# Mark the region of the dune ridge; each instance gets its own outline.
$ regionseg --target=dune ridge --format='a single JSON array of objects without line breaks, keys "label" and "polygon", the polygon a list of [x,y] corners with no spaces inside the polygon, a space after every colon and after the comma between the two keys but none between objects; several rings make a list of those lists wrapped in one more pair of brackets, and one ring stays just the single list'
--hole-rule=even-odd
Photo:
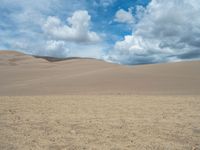
[{"label": "dune ridge", "polygon": [[137,94],[147,94],[158,95],[156,94],[177,95],[193,95],[191,94],[200,95],[200,61],[182,62],[177,63],[159,64],[132,66],[126,66],[108,63],[103,61],[85,58],[86,59],[75,58],[59,61],[60,60],[49,61],[45,58],[39,57],[39,58],[12,51],[0,51],[0,95],[4,96],[15,95],[50,95],[83,94]]}]

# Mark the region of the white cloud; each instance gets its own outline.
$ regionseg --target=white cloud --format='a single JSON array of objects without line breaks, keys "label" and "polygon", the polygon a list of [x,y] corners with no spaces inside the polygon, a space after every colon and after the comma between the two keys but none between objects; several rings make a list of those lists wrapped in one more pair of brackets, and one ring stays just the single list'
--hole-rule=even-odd
[{"label": "white cloud", "polygon": [[[67,1],[59,0],[20,0],[1,0],[0,10],[3,12],[0,16],[1,20],[0,25],[1,26],[0,31],[2,33],[3,39],[0,39],[0,45],[1,49],[9,49],[21,51],[29,54],[36,55],[58,57],[70,57],[74,56],[85,57],[102,58],[104,46],[105,43],[99,38],[103,36],[91,31],[91,17],[87,11],[79,11],[88,9],[91,13],[91,10],[87,7],[89,2],[85,0],[71,0]],[[57,16],[59,17],[47,17],[53,15]],[[65,17],[69,17],[65,20],[61,20]]]},{"label": "white cloud", "polygon": [[198,58],[200,57],[200,16],[199,18],[200,10],[200,1],[190,0],[175,0],[171,1],[167,0],[152,0],[145,10],[146,11],[142,10],[142,16],[137,24],[134,28],[134,34],[125,36],[124,40],[116,42],[115,46],[115,50],[111,52],[112,59],[114,59],[123,63],[129,63],[133,64],[142,63],[150,63],[170,61],[174,61],[183,59]]},{"label": "white cloud", "polygon": [[91,17],[88,13],[88,12],[83,10],[79,10],[74,12],[72,16],[67,18],[67,23],[62,22],[58,17],[52,16],[48,17],[42,28],[47,36],[48,36],[50,40],[45,43],[45,48],[44,46],[43,51],[38,51],[38,53],[49,56],[60,57],[83,57],[102,58],[103,53],[99,35],[97,35],[97,33],[90,31],[90,23]]},{"label": "white cloud", "polygon": [[79,11],[75,11],[72,16],[67,19],[68,24],[64,24],[59,18],[55,17],[49,17],[43,27],[45,33],[51,37],[52,38],[58,40],[62,40],[80,43],[93,43],[98,42],[100,41],[100,37],[97,34],[97,33],[90,31],[90,23],[91,17],[86,10],[80,10]]},{"label": "white cloud", "polygon": [[[44,55],[60,57],[80,56],[100,58],[104,57],[110,60],[114,60],[118,62],[135,64],[138,63],[149,63],[180,60],[185,59],[189,59],[200,58],[200,1],[192,0],[152,0],[146,8],[139,6],[132,8],[133,14],[130,9],[127,11],[121,9],[116,14],[115,21],[123,23],[128,23],[129,29],[133,30],[133,33],[124,37],[124,40],[116,42],[114,49],[107,53],[113,46],[111,41],[115,41],[121,39],[121,35],[124,30],[120,31],[119,36],[117,31],[112,34],[107,30],[111,29],[111,24],[105,27],[105,34],[103,37],[103,33],[94,33],[99,30],[97,23],[104,22],[102,25],[108,20],[102,17],[94,19],[101,21],[94,22],[91,26],[91,17],[87,11],[79,11],[82,10],[87,10],[95,16],[96,13],[100,13],[99,10],[103,11],[107,11],[103,13],[113,13],[109,6],[116,2],[116,0],[95,0],[91,2],[86,0],[69,0],[65,1],[61,0],[1,0],[0,9],[2,13],[0,15],[1,20],[0,25],[0,31],[3,38],[0,39],[0,45],[1,49],[8,49],[19,50],[36,55]],[[106,40],[98,42],[101,38]],[[124,24],[120,24],[119,28],[125,25]],[[99,9],[94,9],[98,7],[102,7]],[[62,19],[68,16],[68,19]],[[112,32],[117,28],[114,28]]]},{"label": "white cloud", "polygon": [[122,9],[121,9],[117,11],[115,15],[115,19],[114,19],[116,22],[125,23],[131,24],[134,23],[134,18],[132,14],[132,10],[130,9],[127,11],[126,11]]},{"label": "white cloud", "polygon": [[45,55],[57,57],[66,57],[68,55],[69,51],[69,49],[67,47],[65,42],[63,41],[55,41],[51,40],[46,42],[46,47],[44,49],[46,53],[45,54]]},{"label": "white cloud", "polygon": [[104,7],[107,7],[115,2],[117,0],[100,0],[100,5]]}]

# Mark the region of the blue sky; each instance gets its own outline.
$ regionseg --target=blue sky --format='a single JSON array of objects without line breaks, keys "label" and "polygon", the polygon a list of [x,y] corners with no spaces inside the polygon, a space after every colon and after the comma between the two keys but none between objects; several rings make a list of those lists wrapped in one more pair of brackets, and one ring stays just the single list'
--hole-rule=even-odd
[{"label": "blue sky", "polygon": [[193,0],[133,0],[44,0],[0,0],[0,49],[16,50],[35,55],[43,55],[57,57],[70,57],[74,56],[83,57],[91,57],[124,64],[140,64],[166,62],[179,61],[200,58],[200,18],[200,2]]}]

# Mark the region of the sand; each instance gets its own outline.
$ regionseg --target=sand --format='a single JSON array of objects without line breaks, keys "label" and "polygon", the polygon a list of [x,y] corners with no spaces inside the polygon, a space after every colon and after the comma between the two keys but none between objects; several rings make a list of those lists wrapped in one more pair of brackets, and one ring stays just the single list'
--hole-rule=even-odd
[{"label": "sand", "polygon": [[0,97],[0,113],[1,117],[0,122],[0,149],[5,150],[26,150],[30,149],[45,150],[105,150],[124,150],[128,149],[149,150],[163,150],[167,149],[172,150],[200,150],[200,97],[196,96],[129,96],[78,96],[43,96],[35,97]]},{"label": "sand", "polygon": [[185,62],[164,64],[145,65],[137,66],[125,66],[108,63],[102,61],[91,59],[71,59],[63,61],[51,62],[41,58],[36,58],[15,52],[8,52],[2,51],[0,54],[0,96],[9,96],[14,95],[18,96],[31,95],[29,96],[37,95],[55,95],[78,94],[82,95],[89,94],[87,95],[96,94],[123,94],[128,95],[132,94],[151,95],[177,95],[200,94],[200,61]]},{"label": "sand", "polygon": [[157,150],[167,149],[174,150],[200,150],[200,61],[134,66],[123,66],[92,59],[72,59],[60,61],[48,61],[42,58],[36,58],[16,52],[0,51],[0,150],[88,150],[144,150],[148,149]]}]

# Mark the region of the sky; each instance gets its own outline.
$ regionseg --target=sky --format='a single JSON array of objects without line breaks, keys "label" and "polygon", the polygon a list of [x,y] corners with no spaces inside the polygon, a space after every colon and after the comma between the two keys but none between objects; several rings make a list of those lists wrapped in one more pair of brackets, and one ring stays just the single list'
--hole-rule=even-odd
[{"label": "sky", "polygon": [[145,64],[156,63],[173,62],[189,60],[200,60],[200,0],[0,0],[0,50],[15,50],[34,55],[58,57],[88,57],[102,59],[111,62],[123,64]]}]

